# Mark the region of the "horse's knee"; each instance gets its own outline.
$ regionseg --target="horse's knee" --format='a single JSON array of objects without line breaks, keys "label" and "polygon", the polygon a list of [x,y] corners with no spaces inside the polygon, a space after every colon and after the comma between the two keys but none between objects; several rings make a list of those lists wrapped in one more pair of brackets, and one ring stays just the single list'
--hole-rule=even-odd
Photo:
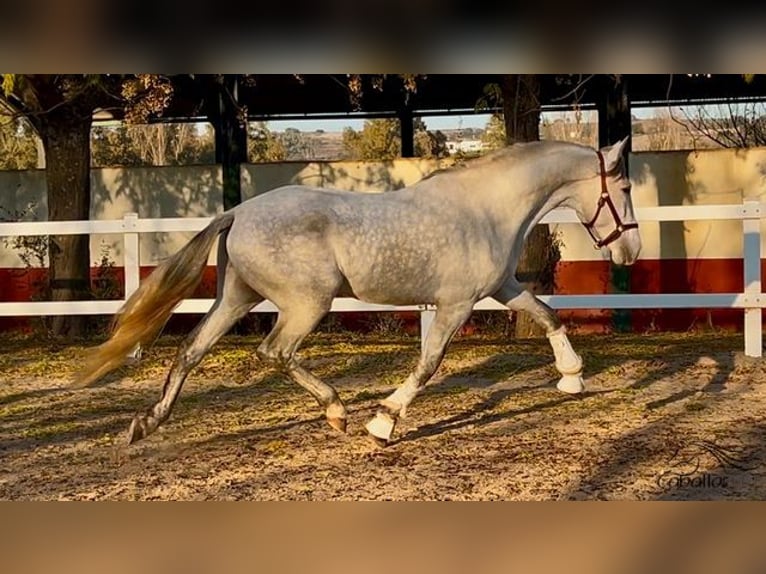
[{"label": "horse's knee", "polygon": [[262,361],[266,362],[270,362],[273,358],[273,353],[272,355],[270,344],[269,346],[265,340],[257,347],[256,352],[256,356]]},{"label": "horse's knee", "polygon": [[205,354],[203,350],[198,348],[193,345],[185,346],[178,351],[177,356],[177,363],[185,367],[194,366],[200,362]]},{"label": "horse's knee", "polygon": [[256,355],[260,361],[272,367],[282,370],[286,368],[288,362],[286,358],[272,347],[262,343],[256,350]]},{"label": "horse's knee", "polygon": [[205,354],[205,350],[197,348],[187,350],[185,354],[186,361],[190,364],[195,364],[195,365],[201,361]]}]

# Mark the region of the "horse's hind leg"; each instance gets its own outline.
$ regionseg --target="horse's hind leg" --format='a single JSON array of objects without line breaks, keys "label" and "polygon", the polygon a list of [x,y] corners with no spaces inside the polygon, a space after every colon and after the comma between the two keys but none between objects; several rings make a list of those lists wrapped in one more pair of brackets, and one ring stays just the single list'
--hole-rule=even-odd
[{"label": "horse's hind leg", "polygon": [[561,391],[572,394],[580,393],[585,389],[582,377],[583,367],[583,362],[581,358],[573,349],[567,337],[565,329],[554,310],[541,301],[515,281],[510,281],[491,296],[512,310],[529,313],[536,323],[544,327],[555,357],[555,366],[562,376],[556,387]]},{"label": "horse's hind leg", "polygon": [[310,333],[329,310],[331,300],[325,304],[313,304],[307,301],[297,305],[281,308],[275,326],[256,351],[258,357],[265,362],[271,364],[284,372],[293,380],[310,393],[324,410],[327,421],[333,427],[343,432],[346,430],[346,409],[335,388],[321,380],[301,365],[295,356],[297,349],[306,336]]},{"label": "horse's hind leg", "polygon": [[381,402],[381,406],[373,419],[367,423],[366,428],[372,439],[380,446],[385,446],[391,438],[398,417],[403,415],[407,407],[436,371],[443,359],[448,344],[456,332],[470,316],[475,302],[471,301],[453,305],[438,307],[432,324],[426,335],[424,347],[419,361],[416,367],[396,390]]},{"label": "horse's hind leg", "polygon": [[219,288],[219,296],[214,305],[201,322],[185,339],[178,351],[163,388],[161,399],[148,411],[135,417],[132,422],[129,431],[129,444],[150,435],[168,418],[185,380],[191,370],[197,365],[212,346],[240,319],[246,315],[253,306],[264,299],[242,281],[232,267],[228,265],[225,272],[225,277]]}]

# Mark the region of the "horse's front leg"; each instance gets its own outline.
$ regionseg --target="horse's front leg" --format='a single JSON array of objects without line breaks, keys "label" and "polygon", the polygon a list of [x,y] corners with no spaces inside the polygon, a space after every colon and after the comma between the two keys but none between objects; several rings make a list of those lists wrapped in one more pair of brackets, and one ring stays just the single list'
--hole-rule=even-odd
[{"label": "horse's front leg", "polygon": [[580,393],[585,389],[582,376],[583,368],[583,362],[581,358],[573,349],[566,334],[566,330],[554,310],[538,299],[517,282],[513,280],[508,282],[499,289],[492,297],[512,310],[529,313],[536,323],[544,328],[555,357],[555,367],[562,375],[556,387],[561,391],[573,394]]},{"label": "horse's front leg", "polygon": [[415,397],[437,370],[444,356],[447,346],[456,332],[470,316],[474,304],[473,300],[456,304],[438,305],[432,325],[426,334],[421,356],[415,368],[401,385],[392,393],[380,402],[380,407],[375,416],[366,424],[366,430],[377,445],[384,446],[390,441],[398,418],[403,415],[406,409]]}]

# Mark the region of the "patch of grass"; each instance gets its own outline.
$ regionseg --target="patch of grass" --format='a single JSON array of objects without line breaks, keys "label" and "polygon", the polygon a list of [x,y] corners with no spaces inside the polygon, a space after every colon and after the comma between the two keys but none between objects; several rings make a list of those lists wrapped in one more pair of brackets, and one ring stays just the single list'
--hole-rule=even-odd
[{"label": "patch of grass", "polygon": [[284,454],[288,449],[290,445],[287,441],[279,439],[274,439],[260,445],[260,449],[267,455]]},{"label": "patch of grass", "polygon": [[691,401],[684,404],[684,409],[688,412],[698,412],[706,409],[708,407],[705,403],[698,401]]},{"label": "patch of grass", "polygon": [[404,322],[396,313],[384,312],[382,313],[375,313],[371,319],[368,326],[378,335],[391,336],[404,336]]},{"label": "patch of grass", "polygon": [[27,404],[13,404],[0,406],[0,418],[9,417],[13,415],[26,413],[31,414],[38,409],[36,408],[38,407]]},{"label": "patch of grass", "polygon": [[363,389],[355,394],[350,402],[362,402],[378,398],[381,394],[380,392],[372,391],[367,389]]},{"label": "patch of grass", "polygon": [[323,358],[320,362],[315,359],[307,362],[306,366],[321,378],[335,379],[334,378],[367,376],[378,377],[382,373],[397,371],[410,365],[410,358],[401,354],[388,352],[372,352],[358,351],[352,355],[337,355],[331,358]]},{"label": "patch of grass", "polygon": [[467,392],[471,389],[465,385],[434,385],[428,387],[431,393],[435,395],[459,395]]},{"label": "patch of grass", "polygon": [[29,362],[23,366],[24,370],[30,375],[36,375],[40,376],[57,374],[61,375],[72,372],[76,366],[71,364],[71,359],[63,358],[53,355],[46,355],[44,354],[35,360]]},{"label": "patch of grass", "polygon": [[400,373],[388,373],[385,375],[378,378],[380,385],[387,388],[397,386],[402,383],[407,374],[405,371]]},{"label": "patch of grass", "polygon": [[253,350],[249,348],[228,347],[230,348],[215,349],[215,347],[206,357],[208,363],[213,364],[223,364],[235,366],[242,363],[250,363],[253,359]]},{"label": "patch of grass", "polygon": [[41,440],[48,440],[59,436],[64,433],[69,433],[81,427],[77,422],[62,422],[50,424],[42,426],[31,426],[18,431],[18,436],[22,438]]}]

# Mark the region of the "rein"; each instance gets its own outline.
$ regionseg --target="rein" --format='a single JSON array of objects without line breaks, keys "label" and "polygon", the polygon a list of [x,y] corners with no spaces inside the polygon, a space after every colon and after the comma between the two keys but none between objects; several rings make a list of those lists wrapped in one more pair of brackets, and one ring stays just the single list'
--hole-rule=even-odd
[{"label": "rein", "polygon": [[[596,213],[588,223],[582,223],[594,241],[596,249],[601,249],[619,238],[625,230],[638,228],[638,222],[628,223],[623,223],[612,200],[607,187],[606,180],[605,162],[601,152],[597,151],[600,165],[601,187],[601,194],[598,201]],[[610,209],[615,225],[615,229],[603,239],[598,239],[593,229],[596,222],[602,210],[605,205]]]}]

